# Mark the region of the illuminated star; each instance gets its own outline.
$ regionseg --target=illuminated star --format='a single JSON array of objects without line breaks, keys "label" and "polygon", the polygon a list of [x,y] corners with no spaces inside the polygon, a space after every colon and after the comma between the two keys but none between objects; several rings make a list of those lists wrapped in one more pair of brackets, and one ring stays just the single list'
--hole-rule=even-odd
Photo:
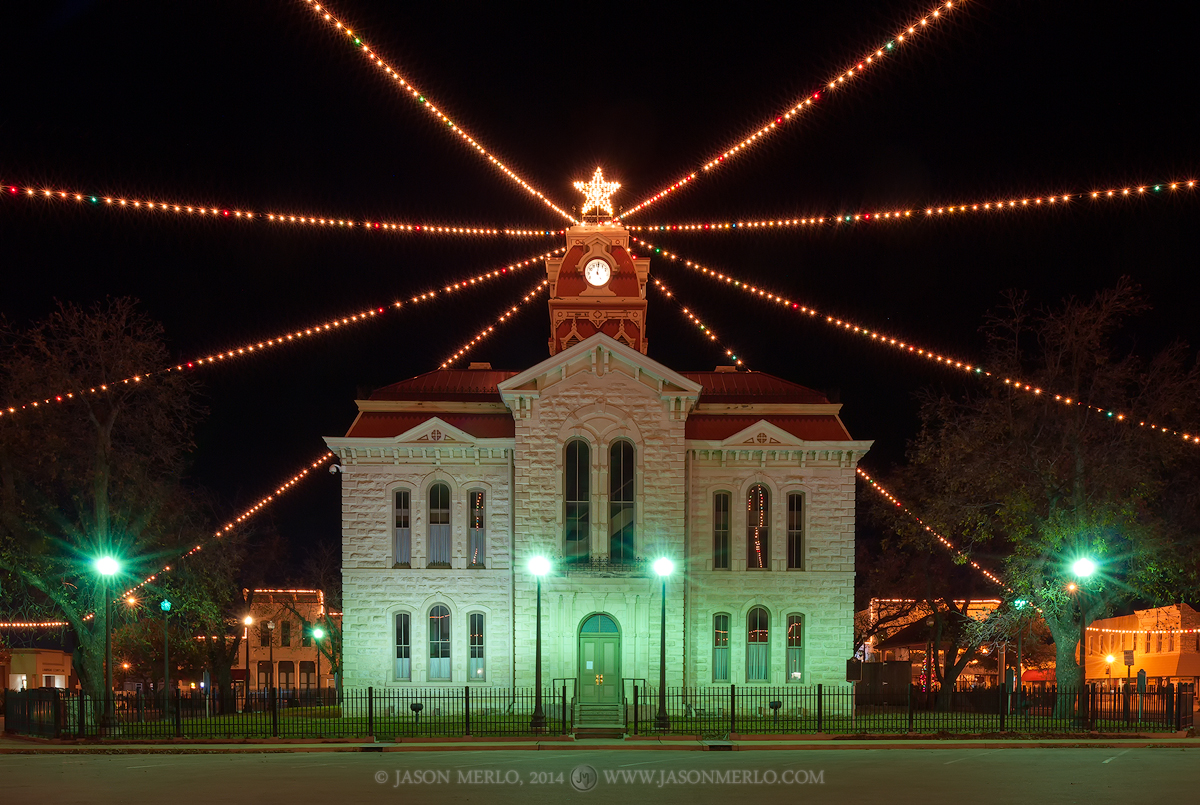
[{"label": "illuminated star", "polygon": [[580,181],[574,182],[574,188],[581,191],[585,194],[585,202],[580,214],[585,215],[592,209],[605,212],[610,216],[614,213],[610,198],[615,191],[620,188],[620,184],[616,182],[606,182],[603,176],[602,169],[598,166],[590,181],[585,183]]}]

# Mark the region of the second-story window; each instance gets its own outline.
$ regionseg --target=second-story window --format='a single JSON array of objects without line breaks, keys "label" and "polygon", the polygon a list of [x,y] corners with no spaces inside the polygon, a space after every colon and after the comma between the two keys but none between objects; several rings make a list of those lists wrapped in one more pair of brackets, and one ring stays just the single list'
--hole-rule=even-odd
[{"label": "second-story window", "polygon": [[588,444],[579,438],[567,443],[565,450],[564,483],[565,514],[564,525],[564,556],[566,561],[588,561],[590,550],[590,450]]},{"label": "second-story window", "polygon": [[749,491],[746,504],[747,510],[747,569],[770,569],[770,509],[769,492],[763,484],[755,484]]},{"label": "second-story window", "polygon": [[634,489],[634,448],[631,443],[622,440],[613,443],[610,452],[609,528],[610,534],[609,551],[611,563],[629,563],[635,559],[635,512]]},{"label": "second-story window", "polygon": [[394,550],[394,565],[400,567],[411,567],[411,500],[410,491],[406,489],[395,490],[395,498],[394,515],[395,519]]},{"label": "second-story window", "polygon": [[291,647],[291,621],[285,620],[280,623],[280,636],[281,634],[280,645],[283,647]]},{"label": "second-story window", "polygon": [[713,514],[713,569],[729,570],[730,566],[730,529],[731,497],[728,492],[719,492],[714,495]]},{"label": "second-story window", "polygon": [[444,483],[435,483],[429,490],[429,509],[428,568],[450,568],[451,542],[451,526],[450,493],[448,485]]},{"label": "second-story window", "polygon": [[481,490],[474,490],[469,493],[470,508],[468,565],[472,567],[484,567],[486,556],[485,501],[485,493]]},{"label": "second-story window", "polygon": [[804,495],[800,493],[790,493],[787,498],[788,507],[787,514],[787,569],[803,569],[804,565]]}]

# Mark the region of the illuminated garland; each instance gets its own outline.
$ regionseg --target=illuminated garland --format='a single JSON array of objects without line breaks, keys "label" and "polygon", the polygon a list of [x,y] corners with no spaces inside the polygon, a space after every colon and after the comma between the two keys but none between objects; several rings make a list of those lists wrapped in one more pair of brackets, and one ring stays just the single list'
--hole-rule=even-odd
[{"label": "illuminated garland", "polygon": [[958,216],[970,212],[997,212],[1060,209],[1071,201],[1090,198],[1094,200],[1119,199],[1140,195],[1153,195],[1164,190],[1194,189],[1196,180],[1188,180],[1097,191],[1051,196],[933,207],[917,210],[910,209],[878,212],[842,213],[827,216],[784,219],[676,224],[631,225],[626,227],[632,231],[659,232],[710,232],[747,231],[763,229],[813,228],[821,227],[844,228],[847,224],[909,221],[944,216]]},{"label": "illuminated garland", "polygon": [[[316,469],[328,462],[335,454],[326,450],[320,457],[276,488],[273,492],[260,499],[213,533],[212,538],[218,539],[226,535],[255,515],[283,494],[294,487]],[[166,565],[158,573],[152,574],[124,592],[120,597],[127,598],[142,587],[154,581],[163,573],[171,571],[171,565]],[[179,557],[184,559],[193,555],[203,549],[203,544],[198,544]]]},{"label": "illuminated garland", "polygon": [[[258,501],[213,533],[211,539],[218,539],[224,536],[256,514],[280,496],[294,487],[316,469],[328,462],[335,454],[326,450],[318,459],[277,487],[274,491]],[[149,576],[121,594],[119,598],[131,606],[138,602],[133,593],[155,580],[161,575],[172,570],[172,565],[166,565],[158,572]],[[0,628],[25,628],[70,626],[66,621],[43,621],[41,622],[0,622]],[[203,549],[203,545],[199,544],[179,556],[182,559],[191,556]],[[90,613],[82,619],[89,622],[95,617],[95,613]]]},{"label": "illuminated garland", "polygon": [[661,280],[653,277],[653,283],[665,297],[678,305],[681,311],[710,341],[714,342],[725,351],[726,356],[733,360],[738,367],[747,368],[741,359],[730,349],[726,348],[719,339],[716,333],[688,308],[681,303]]},{"label": "illuminated garland", "polygon": [[445,369],[462,357],[482,340],[491,335],[495,328],[514,316],[523,305],[536,297],[541,291],[549,286],[549,280],[544,280],[537,285],[517,303],[511,307],[498,318],[494,324],[482,330],[473,338],[442,363],[439,368]]},{"label": "illuminated garland", "polygon": [[[20,411],[39,407],[53,403],[64,403],[77,397],[106,393],[111,386],[139,383],[152,375],[187,371],[282,346],[293,341],[338,330],[343,327],[363,322],[402,308],[405,302],[397,300],[389,304],[316,324],[316,325],[199,358],[154,372],[150,371],[91,388],[60,392],[54,396],[0,409],[0,417],[13,415]],[[551,251],[445,286],[444,293],[453,293],[532,265],[538,265],[547,258],[566,251],[564,246]],[[435,299],[439,291],[433,290],[411,297],[409,305]]]},{"label": "illuminated garland", "polygon": [[[968,362],[958,360],[856,324],[851,321],[821,314],[815,309],[749,284],[663,249],[631,235],[631,240],[650,249],[656,254],[674,261],[682,261],[685,266],[767,302],[778,304],[813,320],[821,321],[838,329],[866,337],[883,346],[893,348],[911,357],[918,357],[975,377],[1001,381],[1009,388],[1036,396],[1043,396],[1043,389],[1017,379],[1002,377]],[[1126,414],[1116,410],[1093,405],[1068,396],[1045,393],[1045,397],[1063,405],[1083,408],[1113,421],[1132,424],[1135,420]],[[1158,433],[1178,437],[1190,445],[1200,445],[1200,436],[1140,420],[1137,424]]]},{"label": "illuminated garland", "polygon": [[956,556],[966,557],[969,564],[994,583],[1011,590],[1001,579],[978,563],[972,560],[949,540],[929,526],[918,516],[909,509],[898,499],[860,467],[855,471],[871,488],[906,514],[923,527],[925,531],[934,537],[942,547]]},{"label": "illuminated garland", "polygon": [[821,91],[841,89],[846,82],[860,75],[870,67],[879,64],[899,46],[910,41],[933,24],[943,19],[943,10],[948,13],[953,7],[953,3],[948,1],[938,6],[919,20],[914,22],[882,45],[858,60],[853,66],[834,77],[822,89],[808,94],[799,100],[789,109],[771,120],[722,153],[713,157],[696,172],[692,172],[617,216],[618,221],[631,215],[688,185],[701,173],[710,172],[799,117],[801,113],[812,106],[820,97]]},{"label": "illuminated garland", "polygon": [[366,45],[351,29],[330,13],[329,9],[312,0],[303,0],[325,22],[348,37],[352,44],[377,67],[398,84],[421,107],[436,118],[470,147],[516,184],[571,223],[577,223],[574,217],[554,204],[542,193],[532,186],[488,151],[449,117],[432,104],[430,100]]},{"label": "illuminated garland", "polygon": [[200,206],[142,199],[133,199],[68,191],[0,184],[0,195],[6,198],[20,198],[34,200],[71,201],[88,206],[135,211],[172,213],[183,216],[198,216],[210,219],[286,225],[292,225],[372,232],[395,232],[419,234],[484,236],[540,237],[560,236],[566,230],[520,229],[421,223],[378,220],[359,220],[278,213],[264,213],[247,210]]},{"label": "illuminated garland", "polygon": [[1135,630],[1107,628],[1088,626],[1086,631],[1093,632],[1120,634],[1160,634],[1164,635],[1185,634],[1196,634],[1200,633],[1200,628],[1186,629],[1141,629]]}]

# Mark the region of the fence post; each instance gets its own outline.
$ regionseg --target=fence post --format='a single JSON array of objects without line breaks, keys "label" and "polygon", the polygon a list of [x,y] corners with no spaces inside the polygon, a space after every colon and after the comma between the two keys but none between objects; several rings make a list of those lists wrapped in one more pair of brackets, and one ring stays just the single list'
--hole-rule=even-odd
[{"label": "fence post", "polygon": [[182,729],[181,698],[181,691],[177,687],[175,690],[175,738],[183,738]]},{"label": "fence post", "polygon": [[730,728],[729,732],[732,734],[736,731],[736,700],[735,685],[731,682],[730,689],[730,720],[729,724]]},{"label": "fence post", "polygon": [[368,725],[367,723],[368,740],[374,743],[374,724],[373,701],[373,687],[368,687],[367,692],[367,713]]},{"label": "fence post", "polygon": [[470,713],[470,690],[469,686],[464,686],[464,704],[465,726],[464,736],[471,736]]},{"label": "fence post", "polygon": [[278,722],[278,689],[272,683],[267,692],[270,697],[270,707],[272,727],[272,737],[278,737],[279,733]]},{"label": "fence post", "polygon": [[561,693],[561,734],[564,735],[568,734],[567,707],[566,691],[567,687],[564,681]]},{"label": "fence post", "polygon": [[633,686],[633,734],[638,736],[639,695],[639,691],[636,682]]},{"label": "fence post", "polygon": [[61,695],[58,691],[53,691],[52,708],[53,729],[52,734],[53,738],[58,739],[62,737],[62,725],[63,715]]},{"label": "fence post", "polygon": [[817,732],[820,733],[824,732],[823,725],[823,684],[817,684]]},{"label": "fence post", "polygon": [[908,714],[907,729],[908,733],[912,733],[914,730],[915,715],[914,708],[914,687],[910,680],[908,687]]},{"label": "fence post", "polygon": [[78,708],[78,718],[75,738],[81,738],[86,737],[85,721],[86,713],[85,695],[82,688],[77,696]]},{"label": "fence post", "polygon": [[1002,732],[1006,731],[1006,719],[1008,708],[1008,689],[1007,682],[1000,684],[999,715],[999,731]]}]

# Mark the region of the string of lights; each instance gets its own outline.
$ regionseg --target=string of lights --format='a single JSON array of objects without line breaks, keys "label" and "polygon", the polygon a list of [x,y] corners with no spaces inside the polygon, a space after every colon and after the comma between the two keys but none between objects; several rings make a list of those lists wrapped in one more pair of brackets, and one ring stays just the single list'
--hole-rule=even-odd
[{"label": "string of lights", "polygon": [[1196,180],[1182,180],[1113,189],[1045,196],[1016,198],[912,209],[889,210],[869,212],[840,213],[821,216],[741,221],[723,221],[672,224],[628,225],[630,231],[657,232],[720,232],[789,229],[844,228],[848,225],[871,223],[895,223],[943,217],[963,218],[963,214],[978,213],[994,215],[1000,213],[1060,210],[1069,205],[1076,210],[1081,205],[1070,202],[1121,200],[1167,194],[1195,189]]},{"label": "string of lights", "polygon": [[[331,451],[324,451],[321,456],[284,482],[271,493],[260,499],[214,532],[210,539],[218,539],[227,535],[297,485],[302,480],[336,456]],[[134,594],[143,587],[155,581],[163,574],[172,571],[173,565],[169,564],[123,592],[119,598],[129,605],[135,605],[138,601]],[[0,628],[14,628],[65,627],[71,625],[65,621],[10,621],[0,623]],[[179,559],[190,557],[203,549],[203,544],[198,544],[180,555]],[[84,617],[85,621],[93,619],[95,613],[90,613]]]},{"label": "string of lights", "polygon": [[486,149],[475,139],[436,106],[423,94],[357,36],[350,27],[332,14],[327,7],[313,0],[303,0],[320,19],[341,34],[375,66],[381,70],[400,87],[407,96],[434,117],[450,131],[518,186],[571,223],[576,223],[574,217],[554,204],[543,194]]},{"label": "string of lights", "polygon": [[704,336],[724,350],[726,356],[740,368],[748,368],[732,349],[727,348],[719,339],[716,333],[701,320],[690,308],[685,306],[662,281],[657,278],[653,278],[653,284],[667,299],[675,303],[686,318],[699,329]]},{"label": "string of lights", "polygon": [[1051,394],[1032,384],[999,375],[966,361],[959,360],[837,317],[822,314],[815,308],[801,304],[690,260],[631,235],[633,241],[650,249],[656,254],[672,260],[765,302],[777,304],[815,321],[819,321],[843,331],[871,339],[875,343],[898,351],[910,357],[920,358],[975,377],[989,379],[999,382],[1016,391],[1050,399],[1059,404],[1081,408],[1115,422],[1137,425],[1161,434],[1179,438],[1190,445],[1200,445],[1200,435],[1195,431],[1185,432],[1144,420],[1139,420],[1117,410],[1094,405],[1072,397],[1059,394]]},{"label": "string of lights", "polygon": [[792,106],[705,163],[696,171],[691,172],[625,211],[617,219],[624,219],[687,186],[699,176],[714,170],[798,118],[820,100],[822,91],[840,91],[850,81],[882,63],[900,47],[911,42],[948,16],[955,4],[948,0],[904,28],[881,45],[854,62],[852,66],[835,76],[823,87],[805,95]]},{"label": "string of lights", "polygon": [[[214,532],[211,538],[218,539],[225,536],[257,514],[330,460],[335,454],[326,450],[315,460],[284,482],[273,491],[257,501]],[[128,599],[138,590],[157,579],[162,574],[171,571],[172,565],[165,565],[160,571],[145,578],[140,582],[124,592],[121,597]],[[182,554],[179,559],[185,559],[203,550],[203,544],[198,544]]]},{"label": "string of lights", "polygon": [[68,202],[85,207],[133,213],[155,213],[167,215],[270,225],[277,227],[313,227],[334,230],[456,236],[537,237],[561,236],[566,230],[504,228],[481,226],[464,226],[441,223],[417,223],[380,219],[372,220],[273,212],[260,212],[235,208],[213,207],[137,198],[130,198],[57,189],[0,183],[0,196],[9,199]]},{"label": "string of lights", "polygon": [[496,328],[517,314],[521,307],[539,295],[549,284],[549,280],[544,280],[539,283],[527,294],[523,298],[500,315],[494,324],[485,328],[441,364],[439,368],[446,369],[462,357],[484,339],[491,335]]},{"label": "string of lights", "polygon": [[[368,321],[398,310],[407,305],[414,305],[438,298],[439,290],[432,290],[411,297],[408,301],[397,300],[385,305],[327,320],[311,326],[201,357],[159,370],[147,372],[90,388],[63,391],[51,396],[0,409],[0,417],[12,416],[22,411],[56,403],[64,403],[86,395],[104,394],[113,387],[138,383],[154,375],[188,371],[277,348],[299,340],[337,331],[343,328]],[[539,264],[547,258],[565,251],[564,246],[445,286],[441,292],[448,294],[476,286],[493,279],[503,277],[528,266]]]},{"label": "string of lights", "polygon": [[[866,471],[859,467],[856,472],[868,485],[871,489],[880,495],[902,511],[916,522],[921,525],[923,529],[936,539],[942,547],[956,556],[966,556],[966,554],[945,537],[927,524],[890,492],[869,475]],[[1010,589],[1000,578],[982,566],[977,562],[967,557],[967,562],[989,580],[1000,586]]]}]

